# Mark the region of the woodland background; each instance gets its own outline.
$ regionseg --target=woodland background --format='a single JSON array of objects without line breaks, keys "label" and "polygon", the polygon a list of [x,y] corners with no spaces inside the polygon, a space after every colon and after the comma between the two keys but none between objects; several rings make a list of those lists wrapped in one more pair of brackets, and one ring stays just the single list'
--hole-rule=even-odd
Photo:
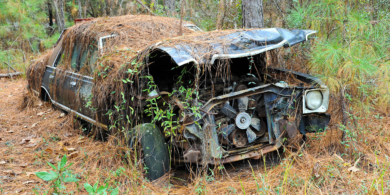
[{"label": "woodland background", "polygon": [[[219,0],[87,0],[0,0],[0,73],[11,72],[9,65],[24,73],[26,68],[35,58],[53,46],[63,29],[74,25],[74,19],[81,18],[118,16],[128,14],[149,14],[180,18],[194,23],[205,31],[258,27],[279,27],[289,29],[310,29],[319,31],[309,42],[297,47],[278,50],[278,65],[287,68],[315,75],[322,79],[331,90],[331,106],[329,111],[332,115],[331,133],[323,135],[312,135],[309,148],[304,151],[286,153],[279,168],[269,170],[265,167],[255,172],[250,170],[249,176],[242,178],[233,176],[225,181],[225,176],[210,175],[200,176],[187,186],[168,188],[163,192],[176,193],[215,193],[261,193],[265,194],[308,193],[389,194],[390,178],[386,172],[390,165],[389,127],[387,122],[390,103],[390,0]],[[347,171],[348,167],[359,167],[360,171]],[[145,187],[145,183],[137,180],[138,184],[133,185]],[[135,193],[149,193],[143,188]],[[162,191],[152,189],[156,194]]]}]

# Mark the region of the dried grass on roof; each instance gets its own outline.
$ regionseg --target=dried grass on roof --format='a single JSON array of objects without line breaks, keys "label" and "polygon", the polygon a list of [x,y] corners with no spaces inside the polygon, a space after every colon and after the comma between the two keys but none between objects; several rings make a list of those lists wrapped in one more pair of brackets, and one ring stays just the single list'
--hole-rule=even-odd
[{"label": "dried grass on roof", "polygon": [[[144,15],[126,15],[124,16],[101,18],[97,18],[93,20],[80,23],[68,29],[64,36],[64,40],[63,47],[67,54],[72,54],[74,43],[77,42],[82,43],[83,49],[92,44],[96,45],[100,37],[111,35],[117,35],[110,40],[110,43],[103,49],[106,53],[110,53],[116,50],[128,50],[136,52],[144,49],[150,45],[160,40],[167,39],[179,36],[180,28],[180,21],[176,19],[172,18]],[[193,31],[183,27],[182,31],[184,35],[192,33]],[[65,63],[70,61],[71,55],[66,55]],[[134,54],[126,57],[134,57]]]}]

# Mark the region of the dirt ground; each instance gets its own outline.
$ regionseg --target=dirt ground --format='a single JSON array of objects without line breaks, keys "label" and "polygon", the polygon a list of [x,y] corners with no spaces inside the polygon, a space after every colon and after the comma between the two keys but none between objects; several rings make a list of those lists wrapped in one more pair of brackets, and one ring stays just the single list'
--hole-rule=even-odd
[{"label": "dirt ground", "polygon": [[[118,186],[121,194],[368,194],[390,194],[390,174],[388,174],[390,150],[389,137],[389,117],[383,116],[373,116],[358,120],[354,127],[361,131],[351,131],[346,134],[347,139],[343,143],[347,149],[341,146],[339,138],[341,134],[337,126],[332,126],[328,132],[323,134],[310,134],[306,147],[293,150],[287,147],[276,153],[268,155],[262,160],[243,161],[226,165],[222,167],[209,167],[209,171],[197,172],[198,169],[174,165],[172,171],[159,180],[151,182],[145,180],[135,166],[131,166],[122,157],[129,150],[113,138],[106,142],[102,142],[94,140],[82,133],[81,129],[73,128],[75,119],[59,110],[54,109],[49,103],[44,103],[36,98],[28,98],[25,102],[27,81],[22,78],[16,80],[0,79],[0,194],[38,194],[42,194],[49,189],[51,183],[45,182],[36,176],[36,172],[52,170],[46,162],[56,164],[65,153],[68,157],[68,161],[74,163],[70,168],[80,181],[76,183],[66,184],[66,192],[71,192],[75,194],[87,194],[82,184],[87,183],[93,184],[98,180],[100,185],[104,183],[113,188]],[[23,102],[28,105],[23,109],[19,108]]]}]

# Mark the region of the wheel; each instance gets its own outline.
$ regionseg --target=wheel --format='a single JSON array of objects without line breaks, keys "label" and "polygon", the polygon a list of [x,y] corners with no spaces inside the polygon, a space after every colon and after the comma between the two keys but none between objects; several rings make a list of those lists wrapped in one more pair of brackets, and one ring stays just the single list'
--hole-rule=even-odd
[{"label": "wheel", "polygon": [[50,98],[46,91],[45,89],[44,91],[43,87],[41,90],[40,99],[45,102],[50,102]]},{"label": "wheel", "polygon": [[[137,135],[139,141],[140,147],[139,149],[142,149],[142,153],[141,157],[144,163],[146,172],[146,177],[150,180],[154,180],[159,178],[169,171],[169,154],[167,146],[165,141],[164,136],[157,126],[149,123],[144,123],[146,124],[139,125],[132,129],[131,134]],[[130,148],[133,145],[132,140],[134,139],[130,139],[129,144]]]}]

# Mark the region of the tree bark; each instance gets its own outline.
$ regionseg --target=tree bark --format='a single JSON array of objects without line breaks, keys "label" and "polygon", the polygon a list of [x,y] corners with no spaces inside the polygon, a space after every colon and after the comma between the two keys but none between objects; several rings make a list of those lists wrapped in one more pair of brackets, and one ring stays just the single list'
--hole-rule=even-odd
[{"label": "tree bark", "polygon": [[111,2],[110,1],[106,1],[106,12],[107,16],[111,16]]},{"label": "tree bark", "polygon": [[17,72],[15,73],[1,74],[0,73],[0,78],[11,78],[15,76],[19,76],[23,74],[21,72]]},{"label": "tree bark", "polygon": [[154,11],[158,9],[158,0],[151,0],[150,6],[150,10]]},{"label": "tree bark", "polygon": [[133,15],[137,14],[137,10],[136,3],[133,1],[129,2],[128,3],[128,9],[127,14],[133,14]]},{"label": "tree bark", "polygon": [[242,0],[242,9],[243,27],[246,28],[262,28],[264,27],[263,10],[263,0]]},{"label": "tree bark", "polygon": [[84,6],[84,11],[83,9],[84,13],[84,18],[87,18],[87,7],[89,3],[89,0],[86,0]]},{"label": "tree bark", "polygon": [[156,15],[154,14],[153,14],[152,10],[151,10],[144,4],[143,3],[141,0],[136,0],[141,6],[143,8],[148,11],[151,15]]},{"label": "tree bark", "polygon": [[[342,87],[340,87],[340,99],[342,115],[342,123],[344,127],[347,127],[348,123],[348,119],[347,106],[345,101],[344,88]],[[345,131],[343,131],[342,136],[342,141],[344,141],[345,135]]]},{"label": "tree bark", "polygon": [[175,11],[175,0],[165,0],[164,3],[165,8],[166,8],[168,13],[172,15],[174,15]]},{"label": "tree bark", "polygon": [[82,17],[83,19],[82,15],[82,11],[81,0],[77,0],[78,2],[78,10],[80,20]]},{"label": "tree bark", "polygon": [[226,5],[225,0],[220,0],[219,5],[217,20],[217,30],[219,30],[223,29],[223,25],[225,16]]},{"label": "tree bark", "polygon": [[51,0],[50,0],[47,2],[48,10],[49,14],[48,12],[49,19],[49,26],[52,27],[54,23],[53,22],[53,14]]},{"label": "tree bark", "polygon": [[179,32],[179,36],[182,36],[183,34],[183,24],[182,24],[183,22],[184,8],[185,10],[184,5],[184,0],[181,0],[181,8],[180,21]]},{"label": "tree bark", "polygon": [[64,9],[64,1],[62,0],[55,0],[53,1],[56,9],[57,21],[56,19],[58,26],[59,32],[62,33],[65,28],[65,24]]}]

